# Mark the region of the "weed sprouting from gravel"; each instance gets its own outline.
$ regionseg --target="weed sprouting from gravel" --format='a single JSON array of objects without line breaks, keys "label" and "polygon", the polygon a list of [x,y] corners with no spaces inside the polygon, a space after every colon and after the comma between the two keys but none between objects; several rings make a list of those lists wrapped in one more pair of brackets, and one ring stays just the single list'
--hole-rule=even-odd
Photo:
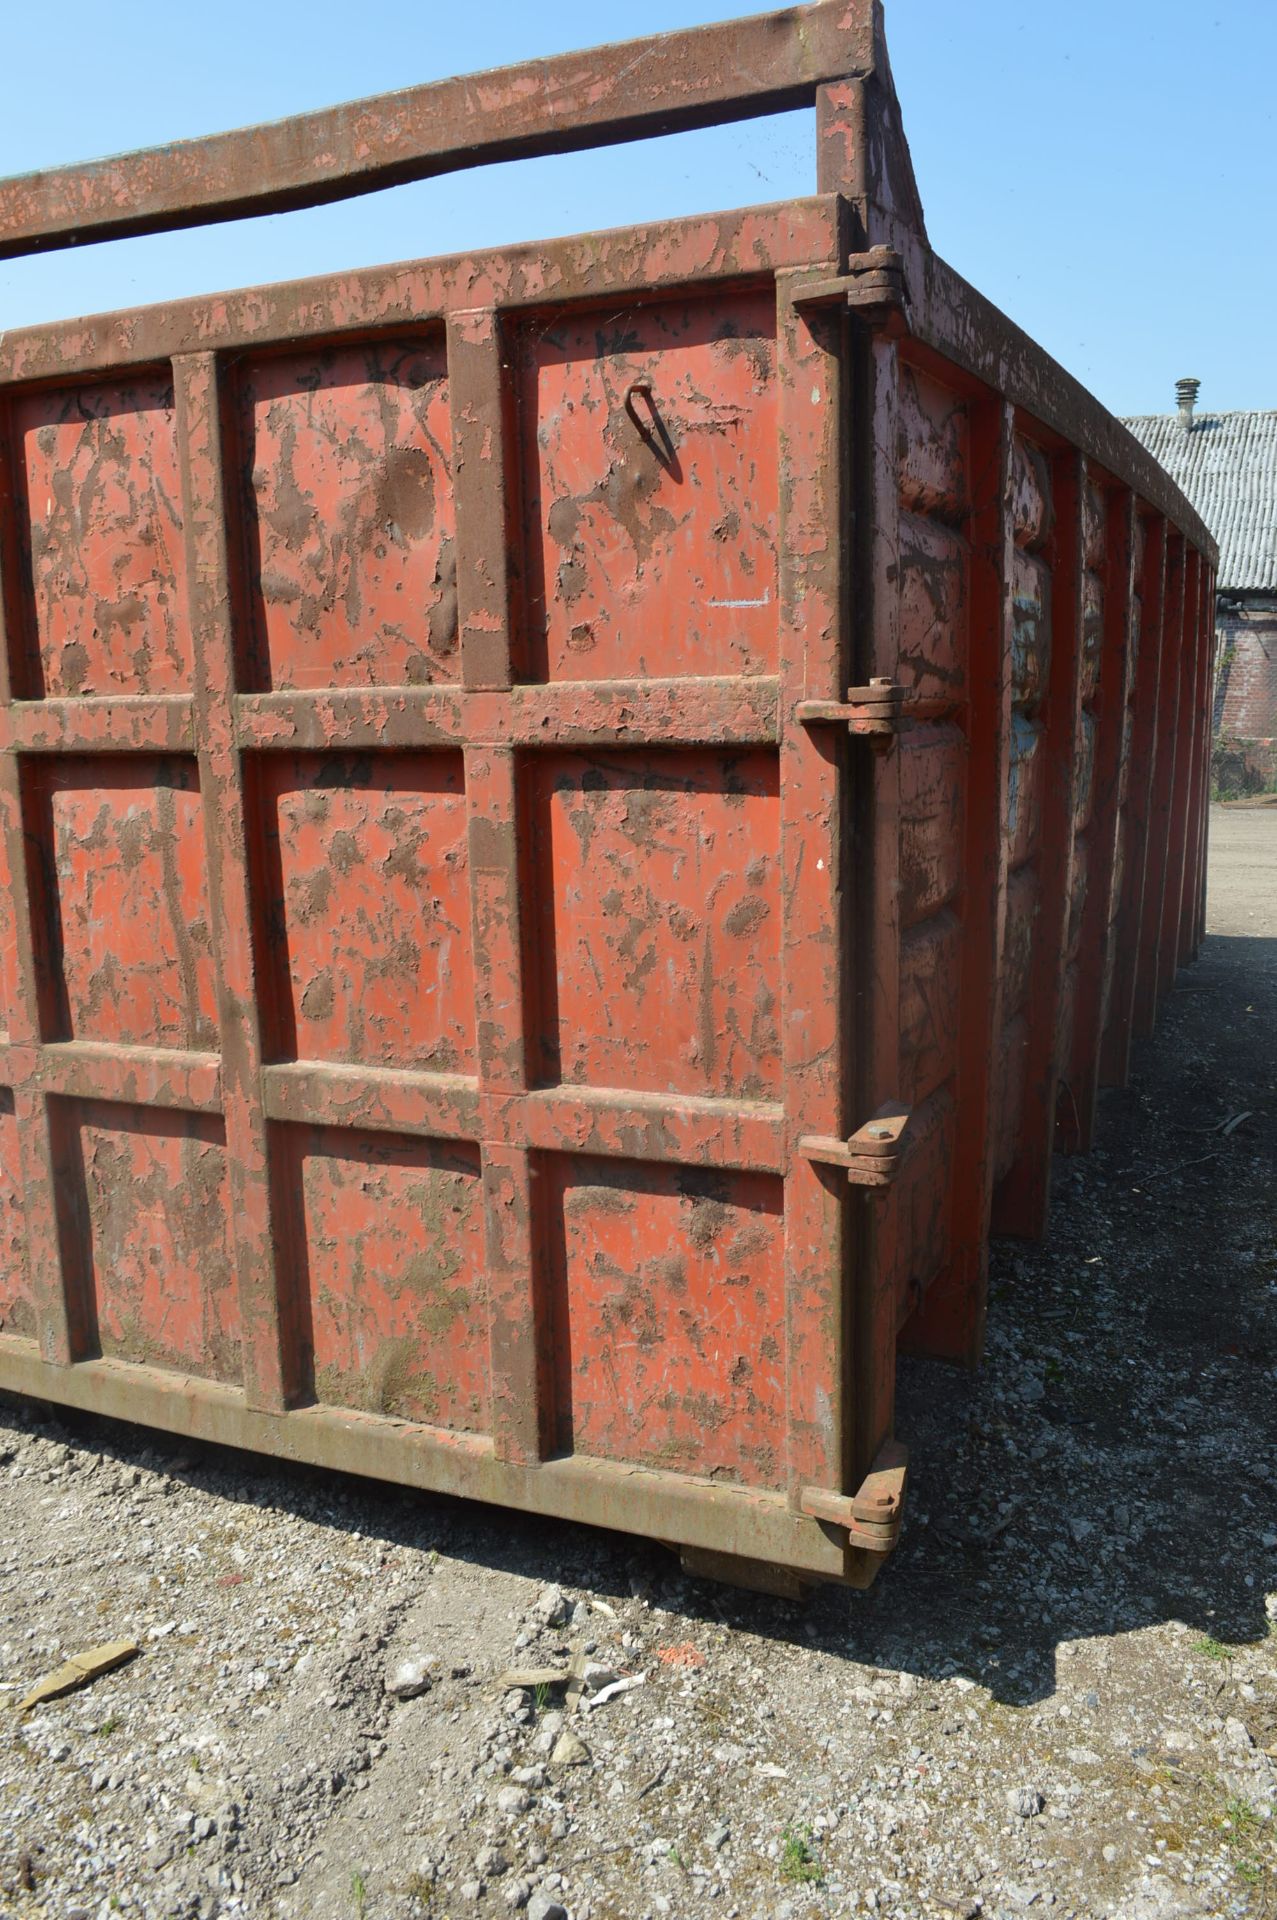
[{"label": "weed sprouting from gravel", "polygon": [[1229,1824],[1235,1840],[1240,1840],[1252,1833],[1259,1823],[1259,1817],[1253,1806],[1247,1801],[1237,1796],[1231,1796],[1226,1803],[1225,1818]]},{"label": "weed sprouting from gravel", "polygon": [[786,1827],[781,1837],[780,1870],[781,1878],[794,1884],[819,1884],[823,1878],[822,1870],[813,1850],[811,1829],[804,1827]]},{"label": "weed sprouting from gravel", "polygon": [[1231,1656],[1231,1650],[1225,1645],[1212,1636],[1206,1635],[1197,1641],[1195,1650],[1213,1660],[1228,1660]]},{"label": "weed sprouting from gravel", "polygon": [[1233,1870],[1247,1886],[1259,1887],[1265,1878],[1265,1864],[1252,1852],[1261,1824],[1261,1816],[1255,1807],[1240,1795],[1232,1794],[1226,1802],[1224,1811],[1216,1823],[1233,1854]]},{"label": "weed sprouting from gravel", "polygon": [[365,1879],[361,1871],[357,1868],[351,1875],[351,1893],[357,1920],[363,1920],[366,1909],[367,1897],[367,1891]]}]

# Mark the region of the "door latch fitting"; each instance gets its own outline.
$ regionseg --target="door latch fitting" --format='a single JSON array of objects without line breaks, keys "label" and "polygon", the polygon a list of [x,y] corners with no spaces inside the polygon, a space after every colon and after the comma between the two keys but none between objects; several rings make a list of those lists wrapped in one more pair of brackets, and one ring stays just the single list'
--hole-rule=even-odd
[{"label": "door latch fitting", "polygon": [[894,331],[899,329],[908,311],[909,297],[902,256],[894,248],[876,246],[849,257],[847,274],[809,283],[795,292],[794,303],[799,308],[843,309],[855,314],[870,325]]},{"label": "door latch fitting", "polygon": [[882,1189],[893,1183],[907,1154],[909,1146],[908,1131],[912,1111],[895,1100],[886,1103],[846,1142],[833,1137],[810,1135],[800,1137],[797,1150],[806,1158],[819,1163],[845,1168],[850,1184]]},{"label": "door latch fitting", "polygon": [[798,703],[796,718],[802,725],[845,724],[853,736],[866,738],[878,748],[890,747],[901,725],[904,689],[888,678],[875,678],[866,685],[849,688],[845,701],[808,700]]},{"label": "door latch fitting", "polygon": [[844,1495],[817,1488],[803,1488],[800,1497],[801,1510],[817,1520],[847,1530],[848,1546],[872,1553],[885,1555],[893,1552],[901,1528],[907,1480],[908,1451],[900,1442],[890,1441],[880,1450],[870,1471],[854,1495]]}]

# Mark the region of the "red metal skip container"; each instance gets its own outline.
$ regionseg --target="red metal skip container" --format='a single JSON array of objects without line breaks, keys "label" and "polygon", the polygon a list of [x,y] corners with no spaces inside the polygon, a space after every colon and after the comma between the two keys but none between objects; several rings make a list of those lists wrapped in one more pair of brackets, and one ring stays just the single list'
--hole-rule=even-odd
[{"label": "red metal skip container", "polygon": [[929,249],[875,7],[866,0],[825,3],[422,89],[211,140],[0,184],[0,256],[317,202],[461,166],[816,104],[819,192],[808,200],[225,295],[7,334],[0,341],[0,963],[0,1387],[209,1439],[670,1541],[692,1568],[753,1584],[869,1580],[896,1539],[905,1488],[892,1407],[897,1343],[969,1361],[980,1351],[988,1232],[1040,1233],[1053,1143],[1087,1145],[1096,1101],[1202,934],[1213,544],[1182,495],[1114,419]]}]

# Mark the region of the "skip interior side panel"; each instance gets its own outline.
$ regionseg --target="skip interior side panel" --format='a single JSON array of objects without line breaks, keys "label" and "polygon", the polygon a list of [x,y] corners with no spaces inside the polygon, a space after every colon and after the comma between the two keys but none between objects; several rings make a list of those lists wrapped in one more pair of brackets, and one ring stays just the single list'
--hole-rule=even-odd
[{"label": "skip interior side panel", "polygon": [[988,1229],[1042,1231],[1052,1146],[1089,1139],[1097,1078],[1123,1078],[1131,1044],[1199,936],[1212,549],[1185,501],[1103,410],[929,252],[874,5],[824,4],[638,45],[650,67],[628,106],[615,91],[633,48],[581,55],[519,71],[320,115],[361,138],[335,173],[298,162],[317,121],[0,185],[0,255],[70,243],[77,204],[101,235],[231,217],[494,158],[815,102],[822,192],[811,200],[226,295],[4,335],[0,346],[0,1387],[220,1441],[650,1535],[681,1547],[690,1567],[758,1582],[871,1579],[899,1529],[905,1470],[892,1433],[897,1344],[971,1361],[980,1352]]}]

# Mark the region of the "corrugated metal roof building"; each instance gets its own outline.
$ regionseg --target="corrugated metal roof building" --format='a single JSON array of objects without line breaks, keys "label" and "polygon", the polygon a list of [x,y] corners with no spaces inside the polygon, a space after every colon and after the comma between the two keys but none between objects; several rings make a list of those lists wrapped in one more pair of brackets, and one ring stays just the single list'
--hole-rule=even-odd
[{"label": "corrugated metal roof building", "polygon": [[1199,413],[1194,409],[1186,426],[1179,414],[1130,417],[1124,423],[1170,474],[1194,504],[1217,541],[1221,554],[1216,586],[1221,594],[1243,592],[1277,593],[1277,410]]},{"label": "corrugated metal roof building", "polygon": [[1220,561],[1217,579],[1215,730],[1222,739],[1239,742],[1251,777],[1247,784],[1277,785],[1277,410],[1232,411],[1215,414],[1196,409],[1198,382],[1185,379],[1177,384],[1177,414],[1129,417],[1124,423],[1170,474],[1196,507],[1220,546]]}]

